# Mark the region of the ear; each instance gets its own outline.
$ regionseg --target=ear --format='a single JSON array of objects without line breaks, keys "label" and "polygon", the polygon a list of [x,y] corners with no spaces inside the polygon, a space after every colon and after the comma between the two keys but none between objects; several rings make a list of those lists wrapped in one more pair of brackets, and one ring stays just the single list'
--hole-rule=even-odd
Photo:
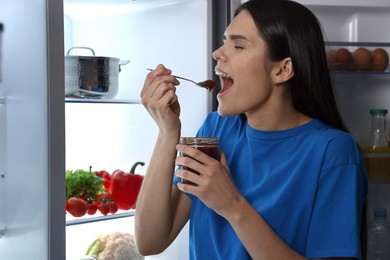
[{"label": "ear", "polygon": [[289,56],[281,61],[277,62],[274,66],[273,75],[273,81],[275,85],[283,84],[293,77],[294,73],[294,70],[291,58]]}]

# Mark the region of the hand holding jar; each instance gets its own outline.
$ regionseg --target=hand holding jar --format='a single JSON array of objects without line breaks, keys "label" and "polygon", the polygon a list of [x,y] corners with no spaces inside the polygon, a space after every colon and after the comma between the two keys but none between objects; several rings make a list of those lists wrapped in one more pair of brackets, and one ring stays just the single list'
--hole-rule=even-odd
[{"label": "hand holding jar", "polygon": [[193,195],[197,197],[204,203],[211,208],[217,213],[223,216],[227,210],[231,209],[231,204],[241,196],[238,191],[231,177],[224,153],[219,150],[218,140],[215,138],[181,138],[177,148],[179,155],[176,160],[176,165],[180,166],[176,171],[176,177],[182,180],[178,184],[178,188],[182,191]]}]

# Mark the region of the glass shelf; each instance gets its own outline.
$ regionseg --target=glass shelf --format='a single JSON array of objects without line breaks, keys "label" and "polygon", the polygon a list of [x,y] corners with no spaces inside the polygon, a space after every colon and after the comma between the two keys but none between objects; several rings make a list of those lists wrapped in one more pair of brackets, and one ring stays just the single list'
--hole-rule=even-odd
[{"label": "glass shelf", "polygon": [[74,218],[66,221],[66,226],[70,226],[84,224],[110,220],[123,218],[132,217],[135,215],[135,211],[133,210],[131,211],[123,212],[112,214],[111,214],[104,216],[91,216],[78,218]]},{"label": "glass shelf", "polygon": [[332,76],[333,76],[337,78],[377,78],[390,78],[390,73],[389,71],[381,72],[372,72],[366,71],[368,72],[360,71],[333,71],[331,70],[330,72]]},{"label": "glass shelf", "polygon": [[99,104],[97,103],[106,104],[141,104],[141,101],[139,100],[118,99],[102,99],[84,98],[65,98],[65,103],[92,103]]}]

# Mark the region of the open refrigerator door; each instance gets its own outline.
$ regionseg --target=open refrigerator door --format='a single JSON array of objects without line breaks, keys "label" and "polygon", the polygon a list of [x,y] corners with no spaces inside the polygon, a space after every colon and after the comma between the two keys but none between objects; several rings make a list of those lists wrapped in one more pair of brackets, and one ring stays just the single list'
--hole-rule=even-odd
[{"label": "open refrigerator door", "polygon": [[0,258],[5,260],[32,259],[56,259],[60,260],[65,258],[65,233],[64,224],[65,220],[63,204],[65,191],[64,186],[64,140],[63,45],[63,29],[62,8],[63,4],[61,0],[22,0],[18,1],[0,0],[0,22],[3,23],[0,48],[1,75],[0,88],[0,250]]},{"label": "open refrigerator door", "polygon": [[[5,145],[6,140],[5,139],[5,102],[5,98],[0,91],[0,239],[5,236],[5,220],[4,222],[5,202],[6,198],[5,197],[5,162],[6,164],[5,156],[6,152]],[[2,79],[2,36],[4,27],[2,23],[0,23],[0,83]]]}]

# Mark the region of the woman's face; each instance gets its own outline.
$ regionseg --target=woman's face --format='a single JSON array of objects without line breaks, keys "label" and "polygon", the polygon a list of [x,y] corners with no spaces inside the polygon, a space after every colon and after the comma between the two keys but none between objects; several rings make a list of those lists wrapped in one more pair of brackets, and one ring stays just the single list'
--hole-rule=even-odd
[{"label": "woman's face", "polygon": [[218,112],[223,116],[234,115],[245,113],[248,115],[252,112],[256,112],[270,106],[274,87],[271,75],[272,69],[265,71],[265,57],[266,47],[249,12],[244,10],[235,17],[227,28],[224,35],[224,45],[222,46],[213,53],[213,57],[218,61],[215,70],[220,77],[222,88],[217,96],[219,103]]}]

